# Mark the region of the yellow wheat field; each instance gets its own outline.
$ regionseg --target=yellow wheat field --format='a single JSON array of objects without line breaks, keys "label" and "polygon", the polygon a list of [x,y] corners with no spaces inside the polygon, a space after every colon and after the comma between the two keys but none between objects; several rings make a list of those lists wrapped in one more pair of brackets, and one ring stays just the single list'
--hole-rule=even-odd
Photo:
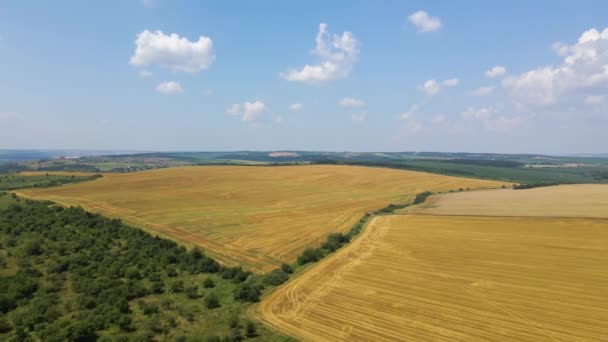
[{"label": "yellow wheat field", "polygon": [[510,190],[499,189],[469,192],[463,192],[444,194],[432,196],[421,206],[409,208],[405,212],[446,215],[471,215],[494,216],[531,216],[608,218],[608,184],[582,184],[580,185],[565,185],[545,187],[522,190]]},{"label": "yellow wheat field", "polygon": [[242,264],[253,271],[266,272],[284,262],[291,262],[306,248],[320,245],[331,232],[348,230],[365,212],[383,207],[392,202],[409,202],[418,193],[425,191],[444,191],[460,188],[497,188],[503,183],[388,169],[345,166],[316,165],[311,166],[254,167],[240,166],[216,166],[173,168],[123,174],[106,174],[99,180],[53,188],[25,190],[18,192],[27,197],[52,200],[67,205],[80,205],[86,209],[121,219],[183,242],[201,246],[225,264]]},{"label": "yellow wheat field", "polygon": [[604,341],[608,338],[608,221],[599,219],[440,216],[423,215],[395,215],[376,217],[353,243],[292,280],[263,300],[258,309],[258,318],[276,329],[305,341]]}]

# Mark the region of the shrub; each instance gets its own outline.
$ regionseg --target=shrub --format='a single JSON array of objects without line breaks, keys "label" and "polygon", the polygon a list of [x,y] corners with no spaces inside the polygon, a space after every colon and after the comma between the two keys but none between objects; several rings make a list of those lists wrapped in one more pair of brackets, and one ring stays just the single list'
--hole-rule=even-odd
[{"label": "shrub", "polygon": [[247,338],[253,338],[258,336],[256,328],[254,323],[250,321],[249,321],[246,326],[245,333]]},{"label": "shrub", "polygon": [[289,279],[289,275],[287,273],[280,269],[275,269],[268,274],[264,276],[264,281],[263,279],[264,284],[269,285],[276,286],[281,284],[285,282]]},{"label": "shrub", "polygon": [[317,248],[310,248],[306,250],[298,257],[298,263],[301,265],[312,262],[315,262],[319,260],[323,257],[323,253],[321,249]]},{"label": "shrub", "polygon": [[203,287],[206,288],[213,288],[215,287],[215,283],[214,283],[213,279],[209,278],[206,278],[203,283]]},{"label": "shrub", "polygon": [[237,288],[234,294],[235,299],[244,302],[259,302],[260,298],[262,287],[257,284],[244,283]]},{"label": "shrub", "polygon": [[209,293],[205,298],[205,304],[208,309],[220,308],[220,303],[218,298],[217,297],[214,293]]},{"label": "shrub", "polygon": [[173,282],[170,287],[170,291],[173,293],[177,293],[185,291],[184,290],[184,285],[182,280],[178,280],[174,282]]},{"label": "shrub", "polygon": [[193,285],[186,288],[185,287],[185,292],[187,296],[191,299],[194,299],[199,297],[198,291],[198,287],[195,285]]},{"label": "shrub", "polygon": [[281,263],[280,269],[284,272],[288,274],[289,274],[293,273],[293,269],[290,264],[284,263],[282,265]]}]

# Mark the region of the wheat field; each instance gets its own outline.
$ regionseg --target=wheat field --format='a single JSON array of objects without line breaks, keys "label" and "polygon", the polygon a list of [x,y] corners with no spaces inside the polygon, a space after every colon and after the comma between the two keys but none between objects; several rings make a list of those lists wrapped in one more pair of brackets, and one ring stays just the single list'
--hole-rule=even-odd
[{"label": "wheat field", "polygon": [[438,216],[422,215],[393,215],[374,218],[363,234],[350,245],[280,288],[262,301],[258,311],[259,318],[272,327],[304,341],[599,341],[608,338],[608,221],[596,219]]},{"label": "wheat field", "polygon": [[601,218],[608,218],[608,184],[581,184],[577,185],[564,185],[544,187],[522,190],[498,189],[470,192],[462,192],[443,194],[431,196],[423,205],[407,208],[404,212],[424,214],[455,215],[508,216],[574,217]]},{"label": "wheat field", "polygon": [[240,265],[257,272],[266,272],[285,262],[292,262],[306,248],[319,246],[329,233],[348,230],[365,212],[383,207],[390,203],[407,203],[418,193],[425,191],[444,191],[461,188],[497,188],[505,183],[380,168],[322,165],[302,166],[260,167],[256,166],[212,166],[172,168],[121,174],[107,174],[94,181],[52,188],[20,190],[19,194],[29,198],[50,200],[66,205],[79,205],[88,210],[123,219],[127,222],[192,246],[201,246],[210,254],[225,264]]}]

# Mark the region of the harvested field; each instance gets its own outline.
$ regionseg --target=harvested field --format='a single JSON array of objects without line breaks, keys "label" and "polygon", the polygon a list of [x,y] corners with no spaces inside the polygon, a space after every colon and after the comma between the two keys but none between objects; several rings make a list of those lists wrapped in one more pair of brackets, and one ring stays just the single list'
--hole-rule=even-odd
[{"label": "harvested field", "polygon": [[383,207],[390,203],[405,203],[411,201],[416,194],[425,191],[444,191],[461,188],[497,188],[505,183],[380,168],[322,165],[271,167],[215,166],[175,168],[120,174],[106,174],[98,180],[54,188],[21,190],[20,194],[30,198],[52,200],[65,205],[79,205],[88,210],[119,218],[187,244],[201,246],[222,262],[229,264],[240,264],[254,271],[265,272],[277,267],[281,262],[292,262],[306,248],[320,245],[329,233],[348,230],[365,212]]},{"label": "harvested field", "polygon": [[594,219],[438,216],[424,215],[394,215],[376,217],[353,243],[292,280],[263,300],[258,309],[259,318],[269,325],[304,341],[602,341],[608,336],[608,271],[608,220]]},{"label": "harvested field", "polygon": [[544,187],[522,190],[510,190],[498,189],[470,192],[463,192],[444,194],[432,196],[421,206],[409,208],[404,212],[443,215],[513,216],[567,217],[608,218],[608,184],[582,184],[578,185],[564,185]]}]

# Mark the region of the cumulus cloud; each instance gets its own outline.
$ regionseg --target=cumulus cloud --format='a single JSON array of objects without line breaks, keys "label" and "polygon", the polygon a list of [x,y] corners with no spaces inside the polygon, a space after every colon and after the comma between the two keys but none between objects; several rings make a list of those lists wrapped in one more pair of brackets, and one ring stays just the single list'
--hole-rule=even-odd
[{"label": "cumulus cloud", "polygon": [[181,86],[178,82],[172,81],[167,81],[169,82],[164,82],[160,84],[156,87],[156,91],[163,94],[168,95],[173,95],[178,94],[183,92],[183,90]]},{"label": "cumulus cloud", "polygon": [[441,20],[437,17],[431,17],[427,12],[423,11],[418,11],[408,16],[408,21],[417,28],[419,32],[431,32],[436,31],[440,29],[442,25]]},{"label": "cumulus cloud", "polygon": [[499,111],[496,107],[467,107],[461,114],[462,118],[466,120],[473,120],[481,123],[486,130],[497,132],[504,132],[509,131],[523,123],[524,119],[520,116],[511,116],[499,115]]},{"label": "cumulus cloud", "polygon": [[365,121],[367,117],[367,113],[365,112],[363,112],[358,114],[354,114],[351,116],[351,120],[355,122],[360,122]]},{"label": "cumulus cloud", "polygon": [[289,105],[289,109],[293,111],[298,111],[302,109],[303,108],[303,104],[301,103],[294,103]]},{"label": "cumulus cloud", "polygon": [[299,69],[292,69],[280,74],[281,77],[289,81],[301,82],[305,83],[314,84],[322,83],[337,79],[344,78],[349,76],[358,58],[359,52],[359,43],[352,33],[347,31],[343,32],[342,35],[330,34],[327,30],[327,24],[321,22],[316,39],[316,47],[311,53],[320,58],[320,63],[312,65],[307,64],[303,67]]},{"label": "cumulus cloud", "polygon": [[509,89],[516,100],[531,106],[548,106],[563,103],[582,103],[590,94],[605,93],[608,89],[608,27],[601,32],[594,28],[583,33],[575,44],[569,45],[561,43],[557,43],[553,46],[557,54],[564,58],[560,64],[541,67],[504,79],[502,83],[505,88]]},{"label": "cumulus cloud", "polygon": [[252,102],[245,102],[242,104],[234,104],[229,107],[226,111],[227,114],[233,116],[240,116],[242,121],[248,122],[252,122],[261,119],[261,115],[266,112],[268,108],[264,102],[259,100]]},{"label": "cumulus cloud", "polygon": [[473,96],[486,96],[490,94],[494,91],[495,87],[493,86],[482,86],[470,92],[469,94]]},{"label": "cumulus cloud", "polygon": [[339,105],[343,107],[360,107],[365,106],[365,102],[362,100],[354,98],[348,97],[344,97],[346,98],[342,98],[339,102]]},{"label": "cumulus cloud", "polygon": [[501,66],[495,66],[485,72],[486,77],[491,78],[495,78],[500,77],[505,75],[507,71],[505,67]]},{"label": "cumulus cloud", "polygon": [[456,87],[459,83],[459,79],[454,78],[452,79],[447,79],[439,82],[434,79],[427,80],[423,84],[419,86],[419,89],[423,90],[427,95],[432,96],[437,94],[443,89],[449,87]]},{"label": "cumulus cloud", "polygon": [[137,35],[135,43],[136,47],[133,55],[130,59],[130,64],[137,66],[147,66],[156,65],[179,71],[194,73],[206,69],[214,62],[215,56],[212,39],[201,35],[197,41],[191,41],[174,33],[166,36],[162,31],[158,30],[153,32],[146,30]]}]

